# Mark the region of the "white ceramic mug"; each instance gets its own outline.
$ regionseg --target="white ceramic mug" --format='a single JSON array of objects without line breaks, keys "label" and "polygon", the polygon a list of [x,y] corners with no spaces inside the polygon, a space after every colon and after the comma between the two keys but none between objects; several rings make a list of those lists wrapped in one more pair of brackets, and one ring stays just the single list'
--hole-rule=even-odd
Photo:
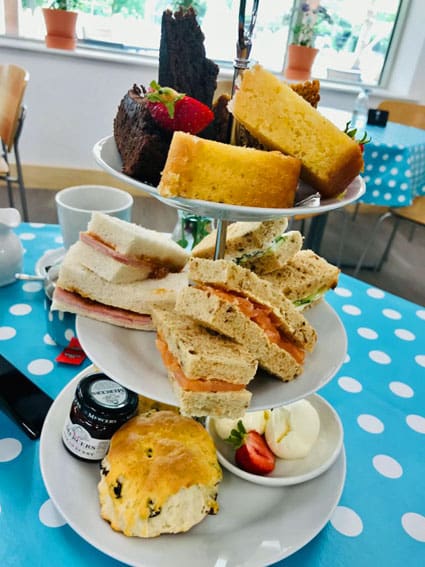
[{"label": "white ceramic mug", "polygon": [[80,231],[85,231],[93,211],[99,211],[121,219],[127,221],[131,221],[131,215],[133,203],[133,198],[130,193],[117,188],[99,185],[80,185],[66,188],[58,192],[55,197],[58,217],[63,239],[65,250],[78,240]]}]

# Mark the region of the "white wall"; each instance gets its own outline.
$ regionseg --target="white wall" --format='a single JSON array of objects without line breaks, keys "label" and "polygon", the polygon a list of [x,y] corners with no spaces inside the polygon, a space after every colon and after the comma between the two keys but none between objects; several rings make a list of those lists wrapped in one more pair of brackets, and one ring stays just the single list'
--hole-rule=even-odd
[{"label": "white wall", "polygon": [[[82,52],[58,52],[46,49],[42,44],[38,50],[22,47],[22,42],[13,43],[3,39],[0,43],[0,64],[13,63],[24,67],[30,72],[30,80],[25,97],[28,113],[20,147],[23,164],[90,169],[97,169],[92,154],[92,147],[99,139],[112,133],[112,124],[119,102],[126,91],[135,83],[147,84],[158,75],[156,66],[136,56],[124,60],[111,56],[109,61],[95,53],[88,57]],[[424,72],[425,64],[424,41],[425,2],[421,0],[411,0],[409,13],[403,35],[403,41],[393,68],[389,84],[389,93],[375,91],[372,100],[372,104],[388,96],[412,98],[425,104]],[[356,93],[356,89],[330,89],[323,82],[321,90],[321,105],[351,110]]]}]

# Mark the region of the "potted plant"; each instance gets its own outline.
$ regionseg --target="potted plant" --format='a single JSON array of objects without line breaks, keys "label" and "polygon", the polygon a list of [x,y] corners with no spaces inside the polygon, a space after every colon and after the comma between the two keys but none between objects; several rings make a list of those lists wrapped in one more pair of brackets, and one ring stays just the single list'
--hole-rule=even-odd
[{"label": "potted plant", "polygon": [[311,1],[298,2],[297,9],[292,20],[293,24],[291,31],[291,41],[288,47],[286,66],[284,73],[285,77],[289,79],[304,81],[309,79],[311,75],[311,69],[318,51],[314,46],[316,35],[318,25],[323,21],[333,23],[331,18],[325,8],[321,6],[317,0],[309,0]]},{"label": "potted plant", "polygon": [[78,15],[79,0],[54,0],[52,4],[48,7],[43,9],[43,14],[47,33],[45,37],[45,42],[47,47],[72,50],[76,48],[76,26]]}]

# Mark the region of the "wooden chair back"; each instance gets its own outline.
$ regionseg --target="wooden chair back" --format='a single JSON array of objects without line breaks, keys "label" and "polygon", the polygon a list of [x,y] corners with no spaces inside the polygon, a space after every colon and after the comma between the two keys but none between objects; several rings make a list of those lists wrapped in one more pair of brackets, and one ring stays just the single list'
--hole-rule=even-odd
[{"label": "wooden chair back", "polygon": [[6,65],[0,65],[0,137],[5,145],[8,152],[12,150],[24,95],[29,78],[28,72],[24,69],[16,65],[8,64]]},{"label": "wooden chair back", "polygon": [[388,111],[389,115],[388,120],[394,122],[418,128],[425,129],[425,105],[396,100],[383,100],[378,106],[379,109]]}]

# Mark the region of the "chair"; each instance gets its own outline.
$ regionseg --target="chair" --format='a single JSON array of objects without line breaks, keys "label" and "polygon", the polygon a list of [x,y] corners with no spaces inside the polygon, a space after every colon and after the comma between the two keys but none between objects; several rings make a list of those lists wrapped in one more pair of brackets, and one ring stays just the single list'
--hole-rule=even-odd
[{"label": "chair", "polygon": [[[7,188],[10,206],[14,208],[13,184],[17,183],[19,188],[23,217],[24,221],[28,221],[28,210],[22,169],[18,146],[26,112],[26,107],[22,103],[25,91],[29,78],[28,72],[24,69],[15,65],[0,65],[0,136],[1,142],[0,165],[0,179],[5,180]],[[16,174],[13,176],[10,166],[10,155],[14,156]]]},{"label": "chair", "polygon": [[[394,221],[393,228],[383,253],[380,259],[375,266],[375,270],[378,271],[382,268],[383,263],[387,260],[391,247],[401,220],[405,220],[413,223],[413,227],[420,225],[425,226],[425,196],[419,196],[414,199],[412,205],[405,207],[390,208],[378,218],[372,231],[371,236],[356,265],[354,275],[357,276],[360,270],[367,253],[380,227],[385,220],[390,219]],[[394,122],[422,129],[425,129],[425,105],[395,100],[384,100],[378,106],[378,108],[389,112],[389,119]],[[414,235],[412,231],[410,238]]]}]

